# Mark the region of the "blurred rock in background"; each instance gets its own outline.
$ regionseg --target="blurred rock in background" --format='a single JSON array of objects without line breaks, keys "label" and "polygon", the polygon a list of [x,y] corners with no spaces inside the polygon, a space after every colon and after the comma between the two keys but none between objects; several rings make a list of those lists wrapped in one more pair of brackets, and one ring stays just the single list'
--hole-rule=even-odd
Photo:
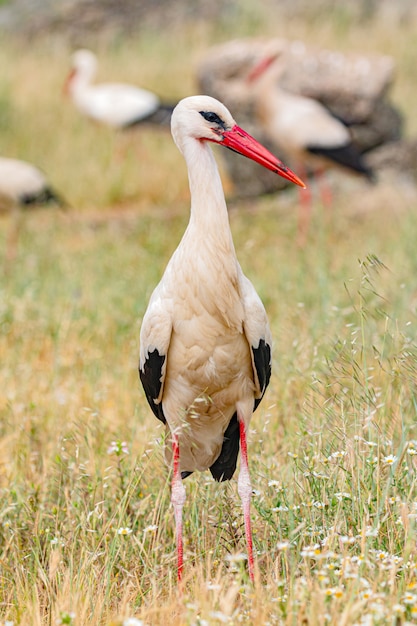
[{"label": "blurred rock in background", "polygon": [[[282,146],[277,146],[260,122],[257,113],[259,96],[256,83],[247,82],[250,71],[274,50],[282,69],[275,78],[277,87],[285,92],[314,99],[323,105],[349,128],[354,145],[362,153],[366,153],[366,161],[378,174],[389,168],[409,180],[417,181],[417,142],[404,139],[401,113],[389,102],[389,91],[394,78],[394,62],[392,58],[382,55],[347,54],[308,46],[301,41],[247,39],[232,41],[210,49],[200,64],[197,77],[199,90],[221,100],[231,111],[240,124],[274,152],[279,148],[279,157],[294,167]],[[283,187],[287,183],[267,171],[263,172],[251,163],[236,159],[226,153],[225,157],[229,173],[240,195],[251,196],[271,192]]]}]

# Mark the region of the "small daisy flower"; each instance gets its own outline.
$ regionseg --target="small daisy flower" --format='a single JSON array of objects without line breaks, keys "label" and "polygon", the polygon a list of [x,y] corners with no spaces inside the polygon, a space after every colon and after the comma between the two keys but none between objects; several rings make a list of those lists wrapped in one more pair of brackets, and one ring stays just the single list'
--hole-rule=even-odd
[{"label": "small daisy flower", "polygon": [[117,529],[117,534],[123,536],[127,536],[131,534],[133,530],[128,527],[121,527]]},{"label": "small daisy flower", "polygon": [[301,549],[301,556],[305,557],[314,558],[320,555],[321,553],[321,549],[320,544],[315,544],[310,546],[306,546],[302,551]]},{"label": "small daisy flower", "polygon": [[417,595],[409,592],[407,592],[402,598],[402,602],[408,606],[417,604]]},{"label": "small daisy flower", "polygon": [[336,451],[331,454],[328,458],[329,461],[333,459],[342,459],[347,453],[346,451],[342,450],[340,451]]},{"label": "small daisy flower", "polygon": [[268,482],[268,486],[273,487],[280,487],[280,481],[276,480],[269,480]]},{"label": "small daisy flower", "polygon": [[360,593],[360,597],[365,600],[368,600],[372,598],[373,594],[371,590],[369,589],[365,589]]},{"label": "small daisy flower", "polygon": [[334,494],[335,498],[339,501],[347,500],[351,500],[352,498],[351,494],[347,492],[338,492]]},{"label": "small daisy flower", "polygon": [[391,454],[386,456],[382,459],[384,464],[387,465],[392,466],[397,460],[397,456]]},{"label": "small daisy flower", "polygon": [[330,587],[332,588],[327,588],[325,591],[325,595],[329,597],[341,598],[343,595],[343,590],[339,587]]},{"label": "small daisy flower", "polygon": [[340,538],[340,542],[343,544],[352,545],[356,542],[356,538],[352,536],[341,536]]},{"label": "small daisy flower", "polygon": [[288,541],[284,541],[282,542],[278,542],[277,545],[277,549],[281,551],[285,551],[286,550],[290,547],[290,543]]},{"label": "small daisy flower", "polygon": [[286,453],[288,454],[288,456],[295,459],[298,458],[298,454],[291,452]]},{"label": "small daisy flower", "polygon": [[144,528],[143,533],[145,534],[149,533],[153,533],[157,531],[158,527],[158,525],[153,524],[155,525],[150,525]]}]

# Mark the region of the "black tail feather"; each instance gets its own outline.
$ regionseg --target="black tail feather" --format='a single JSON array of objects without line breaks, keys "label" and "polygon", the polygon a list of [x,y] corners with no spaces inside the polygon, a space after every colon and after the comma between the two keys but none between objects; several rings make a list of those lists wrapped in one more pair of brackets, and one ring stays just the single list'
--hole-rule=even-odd
[{"label": "black tail feather", "polygon": [[210,471],[214,479],[219,482],[225,481],[231,479],[236,469],[237,461],[240,445],[240,441],[239,426],[237,418],[237,413],[235,413],[231,419],[227,428],[224,434],[223,445],[219,456],[215,462],[210,466]]},{"label": "black tail feather", "polygon": [[365,162],[363,157],[353,144],[345,144],[347,145],[331,148],[319,146],[308,146],[308,152],[316,155],[323,156],[347,168],[365,176],[371,181],[375,181],[375,175],[373,171]]},{"label": "black tail feather", "polygon": [[172,113],[176,105],[166,104],[160,104],[158,108],[148,116],[132,120],[123,127],[124,129],[128,129],[135,126],[148,124],[166,127],[170,127],[171,117]]},{"label": "black tail feather", "polygon": [[50,187],[46,187],[39,192],[31,194],[24,194],[19,198],[19,202],[23,208],[24,207],[30,208],[32,206],[36,206],[50,204],[55,204],[64,209],[68,209],[69,205],[67,201],[58,194]]}]

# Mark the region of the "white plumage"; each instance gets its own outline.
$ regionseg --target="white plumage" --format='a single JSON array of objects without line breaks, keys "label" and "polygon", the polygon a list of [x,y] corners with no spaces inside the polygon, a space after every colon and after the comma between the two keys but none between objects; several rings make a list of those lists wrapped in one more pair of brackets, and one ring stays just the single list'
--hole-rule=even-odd
[{"label": "white plumage", "polygon": [[323,104],[311,98],[287,92],[279,86],[279,77],[283,70],[282,60],[278,58],[280,53],[276,53],[264,59],[253,68],[248,77],[247,83],[253,91],[259,123],[268,137],[300,166],[302,164],[307,168],[327,167],[331,164],[338,164],[349,170],[362,174],[371,179],[374,175],[352,142],[352,138],[348,127],[331,113]]},{"label": "white plumage", "polygon": [[16,206],[27,207],[38,204],[46,203],[54,201],[60,204],[64,204],[62,200],[52,189],[42,171],[30,163],[17,159],[0,157],[0,209],[6,210]]},{"label": "white plumage", "polygon": [[271,335],[264,307],[253,286],[243,273],[235,253],[220,176],[209,142],[220,144],[239,152],[301,186],[302,182],[277,159],[237,125],[227,108],[215,99],[203,95],[182,99],[172,114],[172,132],[174,140],[187,163],[191,196],[191,212],[189,224],[179,245],[172,257],[159,284],[154,291],[143,319],[140,338],[140,376],[149,403],[157,418],[165,423],[170,434],[172,446],[167,446],[167,458],[174,461],[172,496],[177,524],[178,575],[181,579],[182,565],[182,509],[186,495],[180,478],[196,470],[210,470],[216,480],[229,480],[235,471],[240,441],[242,455],[238,486],[244,509],[250,575],[253,580],[253,560],[249,510],[251,491],[246,448],[246,434],[252,414],[263,396],[270,377],[271,365]]},{"label": "white plumage", "polygon": [[75,52],[72,58],[72,64],[73,68],[66,82],[66,88],[78,110],[86,116],[96,121],[115,128],[121,128],[145,121],[152,116],[157,115],[162,109],[165,114],[156,119],[156,123],[169,123],[170,106],[161,104],[159,97],[150,91],[126,83],[110,83],[92,84],[97,68],[97,58],[91,51],[82,49]]}]

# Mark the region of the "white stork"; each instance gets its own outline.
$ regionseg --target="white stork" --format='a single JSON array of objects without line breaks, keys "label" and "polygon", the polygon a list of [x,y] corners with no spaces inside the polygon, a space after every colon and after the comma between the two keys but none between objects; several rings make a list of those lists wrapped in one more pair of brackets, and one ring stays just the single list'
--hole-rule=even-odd
[{"label": "white stork", "polygon": [[280,51],[264,58],[253,67],[247,78],[247,83],[256,95],[257,112],[261,126],[278,147],[282,147],[295,162],[303,163],[314,168],[338,164],[349,170],[363,175],[372,181],[374,175],[371,169],[365,162],[363,157],[353,143],[348,127],[322,104],[315,99],[287,92],[279,86],[279,76],[284,69],[277,57],[282,53]]},{"label": "white stork", "polygon": [[[317,100],[286,91],[279,86],[279,76],[283,71],[282,61],[276,59],[282,52],[278,52],[264,58],[256,64],[249,74],[246,81],[255,98],[257,116],[260,126],[278,149],[282,149],[304,178],[312,171],[320,185],[322,200],[325,206],[331,205],[331,191],[322,176],[323,171],[334,166],[340,166],[346,171],[362,175],[370,181],[375,181],[374,171],[366,164],[364,158],[354,144],[348,127]],[[298,227],[300,243],[303,243],[308,227],[311,205],[311,194],[305,193],[300,196],[301,208]]]},{"label": "white stork", "polygon": [[72,69],[65,83],[65,92],[69,93],[77,109],[83,114],[93,120],[115,128],[127,128],[142,123],[149,123],[168,126],[173,108],[170,104],[162,104],[158,96],[150,91],[126,83],[109,83],[91,84],[97,69],[97,57],[89,50],[82,49],[75,52],[72,57]]},{"label": "white stork", "polygon": [[242,454],[238,482],[238,490],[243,506],[250,578],[254,581],[254,567],[250,518],[251,481],[249,475],[246,436],[252,414],[262,399],[271,375],[271,335],[265,309],[252,284],[244,275],[236,257],[221,180],[209,142],[225,146],[257,162],[287,179],[303,187],[302,181],[280,161],[237,125],[227,108],[210,96],[195,96],[183,99],[173,111],[171,126],[174,141],[186,160],[191,194],[191,214],[188,226],[159,283],[152,295],[141,326],[139,374],[150,406],[156,417],[166,425],[172,445],[166,447],[167,462],[173,459],[172,500],[176,522],[178,580],[181,580],[183,566],[182,511],[185,500],[185,489],[181,480],[196,470],[210,470],[216,481],[230,480],[235,471],[240,443]]},{"label": "white stork", "polygon": [[18,159],[10,158],[0,157],[0,210],[8,210],[16,207],[29,208],[35,205],[47,204],[53,202],[61,206],[66,206],[66,202],[52,189],[42,171],[30,163]]},{"label": "white stork", "polygon": [[68,206],[65,200],[53,190],[42,171],[35,166],[28,162],[12,158],[0,157],[0,213],[12,212],[11,226],[6,239],[5,265],[6,269],[16,256],[19,236],[21,227],[22,211],[34,207],[53,203],[63,208]]}]

